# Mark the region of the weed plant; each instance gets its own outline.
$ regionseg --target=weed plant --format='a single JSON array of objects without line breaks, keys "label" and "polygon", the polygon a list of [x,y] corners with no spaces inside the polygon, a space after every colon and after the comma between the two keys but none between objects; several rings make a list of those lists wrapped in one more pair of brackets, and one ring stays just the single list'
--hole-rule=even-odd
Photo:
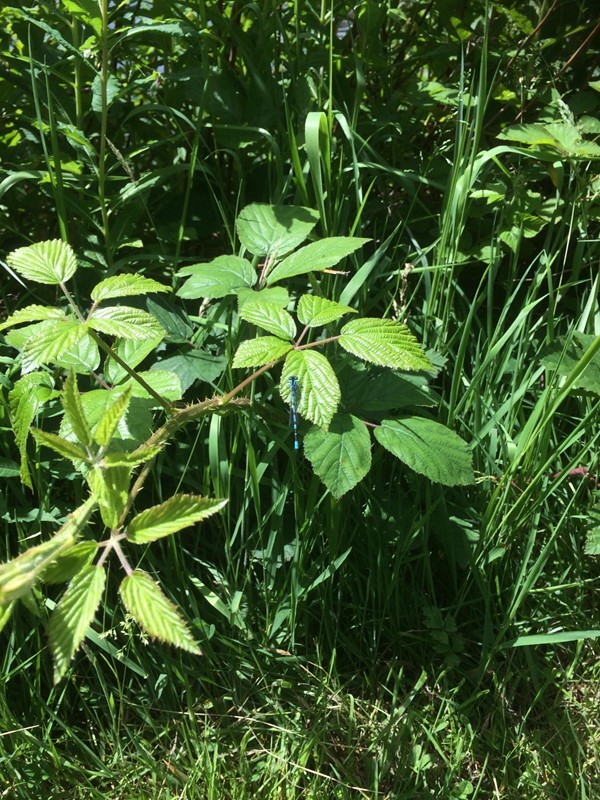
[{"label": "weed plant", "polygon": [[[140,275],[179,289],[178,269],[240,250],[234,221],[251,202],[303,205],[318,212],[317,237],[354,236],[372,239],[364,257],[312,282],[312,288],[366,316],[403,321],[426,347],[437,368],[428,413],[471,444],[476,483],[443,487],[374,448],[371,472],[352,491],[335,501],[303,456],[293,457],[285,407],[276,397],[277,374],[267,371],[253,388],[250,413],[205,416],[181,430],[157,458],[138,500],[145,509],[179,493],[229,498],[220,520],[143,549],[144,568],[159,578],[166,594],[183,609],[204,654],[200,657],[150,642],[120,608],[111,565],[101,611],[63,681],[55,685],[44,624],[64,587],[46,586],[33,606],[18,605],[0,636],[0,797],[226,800],[230,798],[558,799],[595,798],[600,790],[598,629],[600,320],[598,263],[600,86],[597,11],[593,2],[521,3],[342,3],[141,2],[120,4],[48,1],[0,8],[0,260],[20,247],[57,237],[73,246],[80,264],[72,295],[82,308],[97,282],[124,274]],[[34,492],[22,484],[8,397],[20,376],[14,348],[0,340],[2,403],[0,409],[2,561],[51,536],[87,494],[71,463],[30,446]],[[171,326],[156,356],[164,367],[187,358],[186,402],[228,393],[237,382],[231,366],[237,343],[234,315],[222,301],[154,299],[142,308]],[[2,319],[28,305],[58,303],[54,288],[25,283],[7,269],[0,284]],[[57,399],[40,410],[38,424],[51,428],[60,411]],[[65,372],[47,369],[62,384]]]}]

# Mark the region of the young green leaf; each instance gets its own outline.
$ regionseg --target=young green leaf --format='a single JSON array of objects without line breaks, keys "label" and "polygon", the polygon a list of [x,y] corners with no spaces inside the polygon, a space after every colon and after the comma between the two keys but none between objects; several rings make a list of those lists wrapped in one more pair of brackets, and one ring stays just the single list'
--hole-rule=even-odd
[{"label": "young green leaf", "polygon": [[38,444],[48,447],[58,453],[65,458],[76,461],[89,461],[89,456],[87,452],[79,446],[68,440],[55,434],[34,428],[30,431]]},{"label": "young green leaf", "polygon": [[280,393],[285,402],[290,402],[290,393],[289,378],[293,376],[298,377],[299,389],[298,414],[326,430],[338,407],[341,394],[338,381],[329,361],[325,356],[312,350],[294,350],[287,355],[282,372],[280,387]]},{"label": "young green leaf", "polygon": [[54,662],[54,682],[58,683],[65,673],[74,655],[84,638],[96,614],[104,590],[106,575],[103,567],[91,565],[84,568],[74,576],[64,594],[52,613],[48,625],[49,642]]},{"label": "young green leaf", "polygon": [[60,321],[49,321],[41,323],[36,335],[27,339],[23,348],[22,370],[24,374],[29,372],[44,364],[56,362],[58,358],[75,346],[81,339],[89,335],[85,324],[72,319],[65,319]]},{"label": "young green leaf", "polygon": [[191,276],[177,292],[178,296],[187,299],[207,298],[218,299],[234,293],[239,289],[252,287],[257,280],[257,274],[251,263],[246,259],[231,255],[218,257],[209,263],[192,265],[183,268],[178,272],[179,276]]},{"label": "young green leaf", "polygon": [[0,323],[0,331],[25,322],[31,322],[52,319],[62,319],[66,316],[62,309],[53,307],[47,307],[39,305],[31,305],[17,311],[11,315],[2,323]]},{"label": "young green leaf", "polygon": [[115,467],[127,467],[131,469],[154,458],[162,448],[161,444],[152,446],[142,446],[131,452],[123,451],[112,452],[105,455],[102,460],[102,464],[109,469]]},{"label": "young green leaf", "polygon": [[102,36],[102,19],[99,4],[94,0],[62,0],[66,10],[79,20],[91,27],[98,38]]},{"label": "young green leaf", "polygon": [[375,437],[381,445],[415,471],[438,483],[449,486],[473,484],[474,480],[472,465],[472,456],[467,444],[454,432],[438,422],[418,417],[409,417],[399,420],[384,420],[379,427],[375,429]]},{"label": "young green leaf", "polygon": [[88,318],[87,324],[95,330],[119,338],[138,340],[143,340],[160,336],[164,336],[164,331],[158,322],[151,314],[136,308],[124,306],[111,306],[98,309]]},{"label": "young green leaf", "polygon": [[20,456],[20,478],[25,485],[32,489],[31,478],[27,463],[27,441],[31,426],[38,412],[46,402],[59,393],[54,390],[52,378],[48,373],[34,372],[26,375],[17,381],[9,395],[9,399],[11,411],[11,419]]},{"label": "young green leaf", "polygon": [[196,654],[200,656],[201,652],[178,609],[162,592],[159,586],[145,571],[135,570],[122,581],[119,591],[124,605],[129,613],[149,636]]},{"label": "young green leaf", "polygon": [[68,377],[65,383],[62,395],[62,399],[65,415],[78,442],[86,451],[92,442],[92,436],[90,427],[84,413],[80,395],[78,390],[76,378],[74,372],[71,372]]},{"label": "young green leaf", "polygon": [[293,250],[307,238],[319,220],[319,213],[305,206],[252,204],[243,208],[236,221],[236,228],[241,244],[253,255],[264,257],[274,254],[282,256]]},{"label": "young green leaf", "polygon": [[300,322],[309,327],[323,326],[340,318],[347,313],[357,313],[356,309],[313,295],[303,295],[300,299],[298,304],[297,311],[298,318]]},{"label": "young green leaf", "polygon": [[[146,371],[138,372],[137,375],[143,379],[151,388],[163,398],[168,401],[174,402],[181,399],[182,395],[182,387],[178,375],[173,372],[162,369],[153,369]],[[155,407],[157,402],[141,384],[132,377],[127,381],[119,385],[119,389],[123,388],[127,388],[131,390],[132,397],[137,398],[150,399]],[[160,362],[161,367],[165,362]]]},{"label": "young green leaf", "polygon": [[148,509],[135,516],[128,525],[127,540],[137,544],[144,544],[172,534],[182,529],[190,526],[212,515],[224,507],[227,501],[192,495],[175,495],[165,502],[157,506]]},{"label": "young green leaf", "polygon": [[239,307],[239,317],[283,339],[293,339],[296,334],[296,325],[291,315],[284,309],[273,303],[264,300],[259,292],[254,292],[255,296],[252,300],[248,299]]},{"label": "young green leaf", "polygon": [[159,292],[172,292],[171,288],[151,279],[135,274],[125,274],[112,276],[98,283],[92,290],[90,294],[91,298],[97,303],[110,299],[127,296],[142,295]]},{"label": "young green leaf", "polygon": [[349,322],[342,328],[339,343],[344,349],[361,359],[383,366],[404,370],[432,370],[432,365],[419,342],[404,324],[392,320],[375,318],[361,318]]},{"label": "young green leaf", "polygon": [[25,247],[20,248],[7,255],[7,262],[9,267],[28,280],[38,283],[47,284],[56,284],[65,283],[76,272],[78,265],[75,255],[70,245],[60,240],[47,240]]},{"label": "young green leaf", "polygon": [[93,437],[97,444],[103,447],[107,447],[111,441],[121,420],[127,412],[131,398],[131,391],[126,389],[111,403],[107,406],[94,431]]},{"label": "young green leaf", "polygon": [[131,467],[112,466],[108,469],[102,464],[96,466],[88,472],[86,479],[99,508],[103,523],[111,530],[117,526],[127,500],[131,474]]},{"label": "young green leaf", "polygon": [[241,342],[234,356],[233,363],[233,368],[259,367],[271,362],[275,362],[281,358],[292,349],[292,345],[287,341],[271,336],[265,336]]},{"label": "young green leaf", "polygon": [[337,264],[344,258],[358,249],[371,240],[357,237],[332,237],[317,241],[307,245],[296,251],[280,262],[269,272],[266,278],[266,283],[270,285],[281,280],[315,271],[323,271],[332,267]]},{"label": "young green leaf", "polygon": [[369,433],[364,423],[354,416],[343,414],[336,414],[326,432],[315,426],[304,436],[304,452],[311,464],[315,473],[329,489],[336,500],[354,487],[369,471],[371,464],[371,445]]}]

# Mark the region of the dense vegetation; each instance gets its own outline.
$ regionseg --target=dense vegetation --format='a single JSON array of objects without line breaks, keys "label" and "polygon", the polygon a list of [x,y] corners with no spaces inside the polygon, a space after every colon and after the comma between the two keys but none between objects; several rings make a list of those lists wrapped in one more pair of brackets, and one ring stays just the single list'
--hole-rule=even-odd
[{"label": "dense vegetation", "polygon": [[[600,269],[600,25],[593,0],[313,3],[52,0],[0,7],[0,287],[0,511],[4,533],[0,559],[0,797],[23,798],[404,798],[593,798],[600,792],[598,561],[600,550]],[[297,400],[299,450],[287,418]]]}]

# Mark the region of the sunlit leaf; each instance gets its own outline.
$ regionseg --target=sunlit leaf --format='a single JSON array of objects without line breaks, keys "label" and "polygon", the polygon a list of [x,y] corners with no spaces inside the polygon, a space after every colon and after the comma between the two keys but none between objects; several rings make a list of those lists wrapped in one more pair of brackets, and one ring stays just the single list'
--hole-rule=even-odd
[{"label": "sunlit leaf", "polygon": [[138,544],[147,543],[172,534],[184,528],[191,526],[212,515],[224,507],[227,501],[192,495],[175,495],[160,505],[148,509],[135,516],[128,525],[127,537],[129,541]]},{"label": "sunlit leaf", "polygon": [[473,484],[474,480],[471,453],[466,443],[453,431],[435,421],[418,417],[409,417],[399,420],[385,420],[375,430],[375,437],[379,443],[413,470],[435,482],[450,486]]},{"label": "sunlit leaf", "polygon": [[315,426],[304,436],[304,451],[316,474],[323,482],[337,500],[361,481],[371,467],[371,441],[366,425],[354,416],[339,413],[333,419],[327,432]]},{"label": "sunlit leaf", "polygon": [[201,654],[199,647],[190,632],[177,606],[166,598],[159,586],[147,573],[141,570],[137,570],[123,579],[119,591],[124,605],[129,613],[149,636],[196,654]]},{"label": "sunlit leaf", "polygon": [[10,268],[25,278],[37,283],[48,284],[54,284],[65,283],[75,272],[78,266],[76,257],[70,245],[60,240],[48,240],[17,249],[7,256],[7,262]]}]

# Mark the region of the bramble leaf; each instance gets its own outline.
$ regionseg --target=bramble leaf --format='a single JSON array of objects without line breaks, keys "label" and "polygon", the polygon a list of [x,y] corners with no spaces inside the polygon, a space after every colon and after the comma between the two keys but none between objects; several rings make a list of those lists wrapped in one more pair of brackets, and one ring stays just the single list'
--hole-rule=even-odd
[{"label": "bramble leaf", "polygon": [[58,683],[65,673],[74,655],[84,638],[95,616],[104,590],[106,575],[103,567],[91,565],[84,568],[74,576],[64,594],[52,613],[48,626],[49,643],[54,662],[54,682]]},{"label": "bramble leaf", "polygon": [[19,379],[15,384],[9,395],[9,399],[11,410],[11,419],[20,456],[20,478],[25,485],[32,489],[31,478],[27,463],[27,439],[33,422],[38,412],[44,404],[59,393],[53,388],[53,382],[50,374],[39,372],[32,372]]},{"label": "bramble leaf", "polygon": [[31,305],[18,310],[7,318],[4,322],[0,323],[0,331],[13,326],[28,322],[41,321],[51,319],[64,319],[65,313],[62,309],[53,307],[47,307],[39,305]]},{"label": "bramble leaf", "polygon": [[72,319],[65,319],[60,321],[50,321],[40,324],[35,336],[28,338],[23,347],[22,371],[25,374],[44,364],[53,363],[73,347],[83,338],[89,335],[85,324]]},{"label": "bramble leaf", "polygon": [[296,325],[291,315],[283,308],[262,298],[260,292],[255,292],[253,299],[247,299],[239,306],[239,317],[283,339],[293,339],[296,334]]},{"label": "bramble leaf", "polygon": [[326,299],[315,295],[304,295],[300,298],[297,309],[298,320],[309,327],[323,326],[340,318],[347,313],[357,313],[355,309]]},{"label": "bramble leaf", "polygon": [[371,441],[366,425],[354,416],[343,414],[336,414],[333,419],[327,432],[315,426],[304,436],[304,451],[316,474],[323,482],[337,500],[361,481],[371,467]]},{"label": "bramble leaf", "polygon": [[90,294],[91,298],[97,303],[110,299],[127,296],[142,295],[159,292],[172,292],[171,288],[151,279],[135,274],[125,274],[112,276],[98,283],[92,290]]},{"label": "bramble leaf", "polygon": [[178,296],[187,299],[207,298],[218,299],[234,293],[239,289],[251,287],[256,282],[257,274],[251,263],[246,259],[231,255],[227,255],[218,257],[206,264],[191,265],[183,268],[178,272],[179,276],[191,276],[177,292]]},{"label": "bramble leaf", "polygon": [[289,377],[297,376],[299,384],[298,413],[320,427],[326,430],[339,404],[341,393],[337,378],[330,363],[326,357],[312,350],[293,350],[286,358],[282,372],[280,387],[280,393],[285,402],[290,402],[290,394]]},{"label": "bramble leaf", "polygon": [[222,508],[228,501],[192,495],[176,495],[159,505],[145,510],[133,518],[128,526],[127,539],[136,544],[141,544],[157,540],[190,526],[212,515]]},{"label": "bramble leaf", "polygon": [[122,580],[119,591],[124,605],[129,613],[149,636],[196,654],[200,656],[201,652],[178,609],[171,601],[166,598],[158,584],[145,572],[141,570],[136,570]]},{"label": "bramble leaf", "polygon": [[323,271],[332,267],[338,263],[344,258],[364,245],[369,239],[353,237],[329,237],[309,244],[296,251],[277,264],[267,275],[265,282],[269,285],[281,280],[315,271]]},{"label": "bramble leaf", "polygon": [[111,306],[98,309],[88,318],[87,324],[95,330],[119,338],[138,340],[144,340],[164,335],[164,331],[155,318],[147,312],[132,307],[122,306]]},{"label": "bramble leaf", "polygon": [[268,363],[277,361],[292,349],[292,345],[289,342],[273,336],[265,336],[241,342],[235,355],[233,361],[233,368],[257,367],[262,366]]},{"label": "bramble leaf", "polygon": [[91,430],[84,413],[80,395],[78,389],[75,374],[71,372],[65,383],[62,395],[62,399],[65,415],[78,442],[83,448],[87,448],[92,442]]},{"label": "bramble leaf", "polygon": [[85,450],[78,445],[66,439],[55,434],[34,428],[30,431],[38,444],[48,447],[58,453],[65,458],[77,461],[88,461],[89,457]]},{"label": "bramble leaf", "polygon": [[437,422],[419,417],[409,417],[399,420],[384,420],[374,434],[379,443],[413,470],[435,482],[449,486],[474,484],[474,475],[472,467],[472,456],[467,444],[456,433]]},{"label": "bramble leaf", "polygon": [[382,366],[404,370],[431,370],[433,366],[427,357],[421,345],[406,325],[392,320],[375,318],[360,318],[349,322],[342,328],[339,343],[344,349],[362,359]]},{"label": "bramble leaf", "polygon": [[253,255],[264,257],[270,255],[282,256],[292,251],[306,239],[319,220],[319,213],[307,207],[287,205],[271,205],[255,203],[245,207],[236,219],[236,228],[241,244]]},{"label": "bramble leaf", "polygon": [[42,284],[56,284],[65,283],[75,272],[78,266],[74,251],[67,243],[57,239],[38,242],[29,246],[20,248],[7,255],[7,264],[24,278]]}]

